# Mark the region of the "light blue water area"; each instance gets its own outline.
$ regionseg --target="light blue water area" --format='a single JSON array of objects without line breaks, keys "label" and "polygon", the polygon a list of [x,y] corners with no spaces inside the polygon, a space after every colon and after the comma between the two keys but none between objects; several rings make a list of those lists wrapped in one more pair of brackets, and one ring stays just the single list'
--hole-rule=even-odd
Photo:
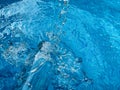
[{"label": "light blue water area", "polygon": [[1,0],[0,3],[0,90],[120,90],[120,0],[5,0]]}]

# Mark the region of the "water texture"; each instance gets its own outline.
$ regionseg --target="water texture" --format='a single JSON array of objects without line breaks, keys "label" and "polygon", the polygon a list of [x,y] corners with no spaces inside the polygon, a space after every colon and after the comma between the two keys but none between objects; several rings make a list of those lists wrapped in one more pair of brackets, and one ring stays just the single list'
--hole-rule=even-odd
[{"label": "water texture", "polygon": [[120,0],[0,0],[0,90],[120,90]]}]

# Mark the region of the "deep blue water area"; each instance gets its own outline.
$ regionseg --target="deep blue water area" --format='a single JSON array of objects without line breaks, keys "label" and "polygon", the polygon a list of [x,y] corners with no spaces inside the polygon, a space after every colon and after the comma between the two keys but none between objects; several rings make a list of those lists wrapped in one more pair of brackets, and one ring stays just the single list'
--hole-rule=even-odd
[{"label": "deep blue water area", "polygon": [[0,90],[120,90],[120,0],[0,0]]},{"label": "deep blue water area", "polygon": [[20,1],[22,0],[1,0],[0,3],[0,9],[5,7],[6,6],[16,2]]}]

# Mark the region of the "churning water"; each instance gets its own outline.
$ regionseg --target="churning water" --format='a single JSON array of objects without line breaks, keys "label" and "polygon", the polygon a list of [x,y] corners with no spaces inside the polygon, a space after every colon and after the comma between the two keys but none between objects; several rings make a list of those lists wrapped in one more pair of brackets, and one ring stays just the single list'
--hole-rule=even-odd
[{"label": "churning water", "polygon": [[0,90],[120,90],[120,0],[0,0]]}]

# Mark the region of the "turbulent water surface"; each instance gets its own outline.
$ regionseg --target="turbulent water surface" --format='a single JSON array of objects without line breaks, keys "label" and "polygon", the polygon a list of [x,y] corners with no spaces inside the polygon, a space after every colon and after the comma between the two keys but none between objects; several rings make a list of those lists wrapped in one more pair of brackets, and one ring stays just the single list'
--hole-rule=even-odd
[{"label": "turbulent water surface", "polygon": [[120,90],[120,0],[0,0],[0,90]]}]

